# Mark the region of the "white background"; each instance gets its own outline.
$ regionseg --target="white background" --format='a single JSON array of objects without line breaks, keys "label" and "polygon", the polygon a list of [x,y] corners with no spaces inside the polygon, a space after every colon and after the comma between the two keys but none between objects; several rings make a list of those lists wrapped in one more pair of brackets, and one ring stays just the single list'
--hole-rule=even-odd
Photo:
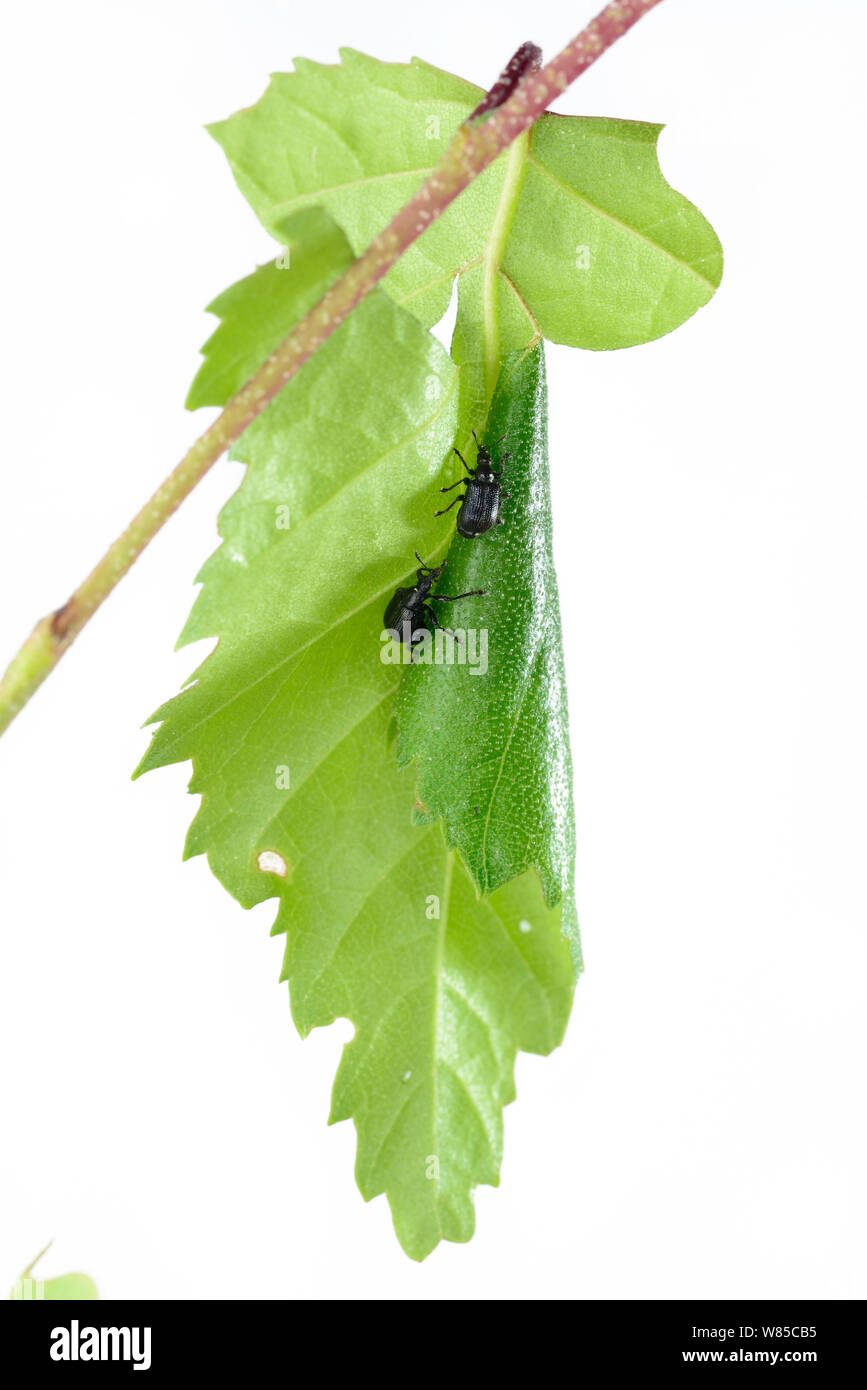
[{"label": "white background", "polygon": [[[564,111],[663,120],[662,169],[712,220],[726,248],[726,276],[714,302],[667,339],[622,353],[549,351],[555,539],[565,620],[579,832],[578,899],[588,961],[565,1046],[551,1058],[520,1057],[500,1189],[477,1192],[477,1237],[414,1266],[397,1247],[384,1198],[366,1207],[353,1185],[354,1129],[326,1126],[330,1086],[348,1023],[298,1041],[291,1024],[270,903],[244,914],[197,860],[182,865],[180,848],[194,809],[182,766],[129,781],[148,736],[138,725],[197,665],[201,649],[173,653],[200,562],[216,545],[215,513],[240,480],[236,465],[219,464],[155,542],[0,744],[0,1114],[0,1287],[53,1235],[45,1275],[82,1267],[109,1297],[343,1298],[865,1297],[864,1019],[867,810],[867,709],[863,323],[866,11],[858,1],[666,0],[559,103]],[[6,660],[39,616],[60,604],[204,425],[181,407],[211,323],[201,306],[273,252],[202,125],[252,102],[295,54],[335,62],[338,42],[398,61],[415,53],[486,85],[519,42],[531,36],[550,56],[594,13],[594,2],[521,5],[517,0],[287,4],[258,0],[58,3],[9,10],[2,78],[2,501],[0,659]]]}]

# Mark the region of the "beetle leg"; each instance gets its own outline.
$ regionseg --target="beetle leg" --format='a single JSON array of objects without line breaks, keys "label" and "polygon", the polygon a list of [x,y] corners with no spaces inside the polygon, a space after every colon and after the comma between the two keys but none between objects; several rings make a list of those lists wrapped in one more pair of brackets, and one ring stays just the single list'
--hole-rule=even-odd
[{"label": "beetle leg", "polygon": [[454,641],[462,644],[463,640],[458,634],[442,625],[439,621],[434,611],[426,605],[424,610],[426,615],[436,628],[453,637]]},{"label": "beetle leg", "polygon": [[435,627],[445,632],[449,632],[449,629],[444,628],[440,623],[434,610],[429,607],[426,603],[423,608],[424,614]]},{"label": "beetle leg", "polygon": [[450,511],[455,505],[464,500],[465,494],[462,494],[457,497],[445,508],[434,513],[435,516],[440,516]]},{"label": "beetle leg", "polygon": [[[418,649],[419,644],[423,643],[428,631],[426,627],[419,625],[413,627],[409,643],[411,654],[414,654]],[[428,610],[426,605],[422,605],[421,614],[425,614]],[[422,623],[422,617],[418,616],[416,620],[420,625]]]},{"label": "beetle leg", "polygon": [[450,491],[464,483],[468,483],[472,480],[469,478],[461,478],[453,484],[446,487],[441,487],[440,492],[446,492]]}]

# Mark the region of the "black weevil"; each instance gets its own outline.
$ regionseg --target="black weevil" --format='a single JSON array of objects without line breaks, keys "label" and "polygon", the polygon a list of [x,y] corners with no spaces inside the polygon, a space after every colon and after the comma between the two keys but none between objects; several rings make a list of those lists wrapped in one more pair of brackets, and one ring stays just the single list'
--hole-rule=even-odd
[{"label": "black weevil", "polygon": [[429,593],[433,584],[442,574],[445,564],[435,568],[425,565],[416,549],[415,555],[420,565],[415,586],[399,587],[385,609],[383,621],[384,628],[397,634],[401,641],[411,645],[425,628],[423,619],[428,618],[435,627],[448,632],[439,622],[435,612],[430,606],[431,601],[442,602],[451,602],[474,595],[484,595],[485,591],[476,590],[453,596]]},{"label": "black weevil", "polygon": [[511,457],[510,453],[503,454],[499,460],[500,468],[495,471],[491,454],[485,446],[480,444],[473,429],[473,435],[477,449],[477,462],[475,470],[470,468],[457,448],[453,449],[469,474],[448,487],[440,488],[441,492],[447,492],[463,483],[467,484],[467,491],[435,515],[443,515],[460,501],[461,505],[457,520],[457,532],[465,538],[474,538],[489,530],[495,525],[504,525],[503,520],[499,517],[500,503],[512,495],[501,491],[501,480],[504,460]]}]

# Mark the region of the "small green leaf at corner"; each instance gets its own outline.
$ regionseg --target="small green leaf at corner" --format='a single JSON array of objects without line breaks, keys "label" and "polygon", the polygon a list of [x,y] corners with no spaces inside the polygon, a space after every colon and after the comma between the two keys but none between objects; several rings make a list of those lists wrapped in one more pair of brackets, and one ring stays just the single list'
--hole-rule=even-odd
[{"label": "small green leaf at corner", "polygon": [[35,1268],[50,1248],[50,1243],[31,1262],[15,1283],[10,1294],[11,1301],[85,1301],[98,1300],[99,1294],[95,1283],[89,1276],[78,1272],[47,1278],[34,1274]]},{"label": "small green leaf at corner", "polygon": [[79,1273],[73,1273],[49,1279],[28,1278],[18,1280],[13,1288],[10,1296],[13,1301],[39,1301],[43,1300],[68,1301],[98,1300],[99,1296],[95,1283],[89,1276]]}]

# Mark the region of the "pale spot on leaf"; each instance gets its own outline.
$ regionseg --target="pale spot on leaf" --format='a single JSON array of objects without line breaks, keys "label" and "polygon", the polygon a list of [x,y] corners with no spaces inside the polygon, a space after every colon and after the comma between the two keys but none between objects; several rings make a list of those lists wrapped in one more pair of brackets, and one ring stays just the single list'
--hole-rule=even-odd
[{"label": "pale spot on leaf", "polygon": [[273,850],[262,850],[257,857],[257,866],[262,872],[275,874],[285,879],[288,875],[288,866],[284,858],[277,852]]}]

